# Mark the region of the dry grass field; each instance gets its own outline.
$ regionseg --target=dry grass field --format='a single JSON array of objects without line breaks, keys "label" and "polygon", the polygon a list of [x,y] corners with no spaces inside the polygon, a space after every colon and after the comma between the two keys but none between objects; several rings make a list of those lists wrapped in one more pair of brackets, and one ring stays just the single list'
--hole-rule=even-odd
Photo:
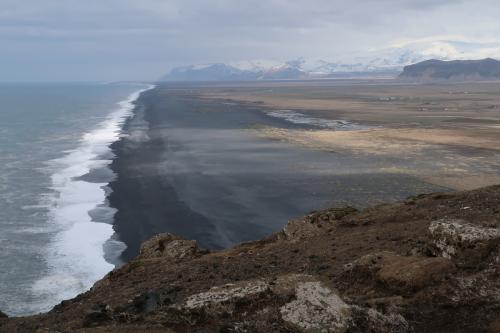
[{"label": "dry grass field", "polygon": [[293,110],[312,117],[349,121],[370,127],[366,129],[347,131],[339,131],[328,129],[293,129],[269,126],[256,129],[257,135],[310,148],[355,154],[387,156],[387,164],[374,166],[381,171],[400,172],[415,175],[431,183],[459,190],[470,189],[500,183],[500,82],[461,83],[416,85],[399,83],[391,80],[366,80],[362,81],[338,80],[333,81],[299,82],[271,82],[202,88],[201,93],[204,98],[241,102],[272,109]]}]

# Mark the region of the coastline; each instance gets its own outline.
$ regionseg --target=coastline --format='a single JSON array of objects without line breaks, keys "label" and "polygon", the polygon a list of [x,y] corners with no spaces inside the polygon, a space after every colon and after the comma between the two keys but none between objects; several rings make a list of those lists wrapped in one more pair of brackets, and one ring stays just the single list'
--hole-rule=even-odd
[{"label": "coastline", "polygon": [[[191,89],[178,90],[166,84],[141,94],[130,106],[129,115],[118,131],[118,140],[107,146],[111,151],[105,155],[116,178],[107,185],[109,206],[117,210],[112,227],[115,233],[113,240],[127,245],[120,264],[87,292],[57,306],[48,314],[26,319],[30,326],[32,318],[41,318],[46,324],[62,327],[60,313],[67,320],[68,327],[88,327],[110,322],[119,331],[121,325],[130,325],[122,314],[134,316],[143,299],[162,299],[164,306],[151,310],[170,314],[172,301],[182,311],[187,311],[182,302],[188,296],[198,297],[215,285],[225,288],[224,283],[251,283],[265,272],[265,284],[274,285],[277,272],[287,279],[289,274],[316,275],[315,281],[336,281],[334,286],[352,307],[365,306],[366,292],[347,287],[353,280],[342,270],[373,256],[382,256],[384,262],[399,267],[401,263],[418,266],[416,278],[424,280],[418,287],[434,296],[433,265],[426,266],[428,260],[437,260],[428,252],[433,240],[428,238],[429,224],[452,217],[448,225],[476,224],[477,231],[498,234],[498,186],[475,191],[412,196],[447,189],[436,187],[411,176],[386,168],[386,156],[364,156],[331,150],[311,149],[260,135],[258,130],[269,127],[290,131],[311,131],[315,122],[301,117],[295,122],[270,115],[264,106],[207,100]],[[392,286],[377,275],[361,287],[375,291],[374,302],[380,302],[380,297],[391,296],[388,304],[401,306],[397,298],[402,287]],[[446,276],[442,283],[447,295],[450,278],[460,285],[462,276],[454,277],[454,264],[447,261],[439,276]],[[408,303],[403,315],[413,325],[421,325],[412,315],[430,304],[437,304],[438,300],[414,306]],[[87,175],[70,180],[89,182],[107,176]],[[0,314],[0,327],[19,324],[18,319],[2,319]],[[162,234],[143,244],[153,235],[166,232],[176,234],[192,241]],[[450,317],[448,302],[444,302],[440,311]],[[411,277],[405,296],[415,293]],[[370,281],[379,281],[383,288],[373,287]],[[273,292],[273,296],[282,301],[283,294]],[[489,270],[484,270],[484,279],[490,279]],[[359,212],[346,206],[368,209]],[[199,325],[210,327],[211,323],[200,321]],[[145,249],[136,257],[140,246]],[[299,218],[312,210],[318,211]],[[183,286],[180,293],[174,287]],[[261,312],[251,312],[259,318]],[[143,330],[149,331],[149,321]]]},{"label": "coastline", "polygon": [[138,101],[133,115],[124,126],[124,136],[112,146],[115,157],[110,167],[118,177],[108,185],[112,190],[108,198],[111,207],[117,210],[114,221],[114,230],[127,247],[122,254],[123,262],[132,259],[138,252],[141,243],[159,233],[170,232],[188,239],[195,239],[202,248],[220,249],[264,237],[282,228],[289,219],[331,206],[349,205],[362,208],[379,203],[400,200],[412,195],[446,189],[423,182],[411,176],[390,172],[381,172],[371,167],[380,162],[376,159],[312,150],[257,136],[253,128],[257,126],[281,126],[288,129],[302,128],[308,124],[296,124],[268,115],[262,108],[240,103],[228,103],[206,100],[189,87],[180,88],[161,83],[157,88],[144,93]]},{"label": "coastline", "polygon": [[[162,230],[162,221],[167,216],[173,216],[182,215],[193,224],[185,228],[194,229],[198,228],[203,229],[204,218],[194,213],[178,199],[172,187],[162,181],[162,178],[155,169],[159,167],[161,154],[165,148],[162,143],[151,129],[147,114],[147,103],[154,90],[143,94],[137,99],[133,114],[124,125],[122,131],[123,135],[119,140],[112,144],[111,148],[115,157],[110,165],[110,169],[116,174],[116,178],[107,185],[112,190],[107,198],[110,206],[116,210],[113,227],[119,240],[125,243],[126,247],[121,254],[121,261],[126,262],[136,255],[139,247],[143,240]],[[201,221],[197,226],[196,221]]]},{"label": "coastline", "polygon": [[107,184],[114,176],[108,168],[112,158],[110,147],[113,142],[119,139],[122,127],[127,118],[131,116],[135,101],[143,91],[153,88],[149,86],[135,91],[116,103],[117,108],[113,110],[95,127],[82,135],[77,148],[67,152],[64,156],[48,162],[53,172],[51,176],[52,185],[51,187],[52,195],[48,197],[50,225],[55,235],[45,251],[44,255],[50,269],[31,286],[33,294],[43,296],[45,303],[38,306],[43,310],[49,310],[53,305],[87,290],[98,280],[115,267],[110,258],[117,257],[123,248],[123,244],[113,239],[114,232],[111,223],[113,210],[106,206]]}]

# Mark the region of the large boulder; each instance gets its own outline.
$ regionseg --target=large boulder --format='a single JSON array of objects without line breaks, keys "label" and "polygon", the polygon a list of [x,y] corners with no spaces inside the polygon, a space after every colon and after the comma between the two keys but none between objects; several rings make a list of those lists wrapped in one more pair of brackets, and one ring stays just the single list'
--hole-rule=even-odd
[{"label": "large boulder", "polygon": [[269,290],[269,284],[262,280],[251,280],[238,283],[233,283],[214,287],[207,291],[189,296],[182,305],[178,306],[179,309],[196,310],[202,310],[206,313],[214,315],[222,313],[229,313],[234,312],[232,308],[235,303],[243,300],[247,302],[258,298]]},{"label": "large boulder", "polygon": [[338,295],[318,281],[298,283],[295,289],[295,295],[296,299],[286,304],[280,308],[281,316],[284,321],[297,327],[304,332],[344,332],[348,329],[351,316],[351,307],[344,302]]},{"label": "large boulder", "polygon": [[458,266],[465,267],[473,267],[482,263],[484,258],[491,254],[491,252],[497,249],[500,243],[500,229],[483,227],[468,223],[462,220],[454,219],[443,219],[431,222],[429,227],[430,241],[429,248],[434,255],[452,259]]}]

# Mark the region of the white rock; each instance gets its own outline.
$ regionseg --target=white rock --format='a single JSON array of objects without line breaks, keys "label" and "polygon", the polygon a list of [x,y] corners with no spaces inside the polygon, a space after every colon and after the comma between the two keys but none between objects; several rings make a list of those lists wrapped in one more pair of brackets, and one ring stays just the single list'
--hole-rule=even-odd
[{"label": "white rock", "polygon": [[187,298],[183,307],[187,309],[197,309],[214,306],[228,301],[232,301],[245,298],[251,298],[268,290],[269,284],[260,280],[255,280],[237,284],[228,284],[221,286],[211,288],[209,291],[193,295]]},{"label": "white rock", "polygon": [[348,323],[351,316],[351,308],[345,302],[330,289],[324,286],[319,282],[306,282],[297,284],[296,291],[296,300],[286,304],[280,308],[281,315],[283,320],[300,328],[305,332],[344,332],[348,327]]},{"label": "white rock", "polygon": [[485,256],[500,243],[500,229],[482,227],[468,223],[462,220],[442,220],[432,221],[429,228],[431,236],[431,246],[436,254],[446,258],[453,259],[463,264],[473,264]]}]

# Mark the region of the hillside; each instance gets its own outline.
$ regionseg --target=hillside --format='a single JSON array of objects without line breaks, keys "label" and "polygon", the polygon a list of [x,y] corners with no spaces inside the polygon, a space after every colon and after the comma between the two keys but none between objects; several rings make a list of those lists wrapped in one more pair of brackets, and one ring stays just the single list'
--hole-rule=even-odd
[{"label": "hillside", "polygon": [[283,230],[261,241],[246,243],[224,251],[210,253],[197,247],[196,242],[166,234],[157,236],[143,245],[139,256],[124,266],[111,272],[87,292],[60,304],[47,314],[23,318],[0,318],[0,332],[322,332],[498,332],[500,328],[500,185],[468,192],[442,193],[417,196],[400,203],[388,204],[360,211],[351,208],[331,209],[314,213],[290,222]]},{"label": "hillside", "polygon": [[490,58],[480,60],[458,60],[452,61],[428,60],[404,67],[403,71],[398,78],[404,79],[417,80],[462,80],[496,80],[500,79],[500,61]]}]

